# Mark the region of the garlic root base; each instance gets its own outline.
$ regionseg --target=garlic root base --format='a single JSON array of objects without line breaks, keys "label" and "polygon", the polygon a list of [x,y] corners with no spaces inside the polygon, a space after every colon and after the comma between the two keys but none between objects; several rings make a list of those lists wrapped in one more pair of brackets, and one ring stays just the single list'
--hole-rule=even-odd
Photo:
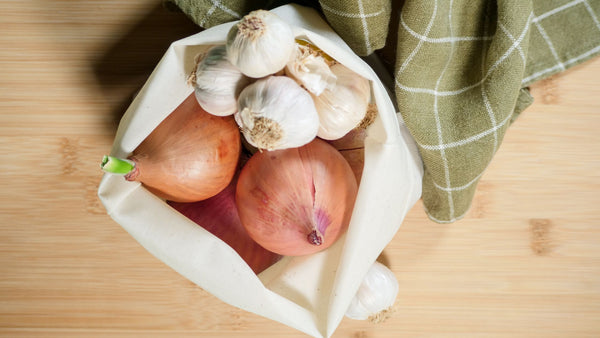
[{"label": "garlic root base", "polygon": [[396,312],[396,308],[395,306],[391,306],[371,316],[367,319],[367,320],[372,323],[377,324],[381,323],[393,316],[394,315],[392,314]]}]

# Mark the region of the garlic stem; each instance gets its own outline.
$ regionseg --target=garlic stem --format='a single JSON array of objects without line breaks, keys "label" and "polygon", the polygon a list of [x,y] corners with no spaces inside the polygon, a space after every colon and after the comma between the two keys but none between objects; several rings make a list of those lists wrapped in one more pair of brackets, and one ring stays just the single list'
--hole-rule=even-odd
[{"label": "garlic stem", "polygon": [[328,66],[332,66],[338,62],[330,56],[319,48],[311,43],[311,42],[303,39],[297,38],[299,39],[295,39],[295,41],[298,45],[303,46],[309,49],[310,53],[315,56],[319,56],[324,58],[328,65]]},{"label": "garlic stem", "polygon": [[133,161],[129,160],[106,155],[104,155],[101,164],[101,169],[105,172],[113,174],[124,175],[128,174],[135,169],[135,164]]}]

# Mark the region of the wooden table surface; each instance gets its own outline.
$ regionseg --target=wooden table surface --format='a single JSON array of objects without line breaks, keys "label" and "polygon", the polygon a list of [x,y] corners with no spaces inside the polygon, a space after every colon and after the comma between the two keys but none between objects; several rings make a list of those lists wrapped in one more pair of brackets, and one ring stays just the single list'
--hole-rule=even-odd
[{"label": "wooden table surface", "polygon": [[[155,259],[106,214],[95,193],[102,174],[98,166],[102,155],[109,152],[119,118],[171,42],[199,31],[183,14],[166,11],[157,0],[113,1],[27,1],[0,1],[0,197],[0,335],[10,337],[33,336],[56,337],[180,337],[184,336],[255,337],[305,337],[298,331],[223,303]],[[498,152],[480,182],[471,210],[461,222],[442,225],[428,220],[419,201],[383,254],[401,284],[396,311],[391,318],[380,324],[344,319],[333,337],[497,336],[510,337],[569,337],[600,336],[600,103],[600,59],[594,59],[531,87],[535,101],[510,128]]]}]

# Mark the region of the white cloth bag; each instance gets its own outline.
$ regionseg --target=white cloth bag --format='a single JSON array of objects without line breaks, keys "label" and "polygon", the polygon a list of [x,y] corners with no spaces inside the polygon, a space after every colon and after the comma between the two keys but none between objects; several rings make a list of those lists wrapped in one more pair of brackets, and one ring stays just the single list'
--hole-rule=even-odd
[{"label": "white cloth bag", "polygon": [[[297,37],[307,39],[337,60],[371,81],[373,93],[380,115],[369,128],[365,146],[365,163],[358,194],[348,231],[330,248],[312,255],[297,257],[286,257],[257,276],[234,250],[205,230],[177,212],[138,183],[126,181],[122,176],[105,174],[100,184],[98,194],[109,215],[152,254],[179,273],[226,303],[282,323],[314,337],[330,337],[343,318],[347,308],[367,271],[396,233],[408,211],[421,196],[422,164],[411,136],[398,118],[392,101],[386,89],[371,67],[352,52],[339,36],[326,24],[315,10],[295,5],[286,5],[272,10],[291,25]],[[127,157],[149,135],[151,131],[194,90],[185,82],[194,65],[194,57],[212,45],[223,44],[233,22],[217,26],[171,44],[169,48],[121,120],[111,152],[112,156]]]}]

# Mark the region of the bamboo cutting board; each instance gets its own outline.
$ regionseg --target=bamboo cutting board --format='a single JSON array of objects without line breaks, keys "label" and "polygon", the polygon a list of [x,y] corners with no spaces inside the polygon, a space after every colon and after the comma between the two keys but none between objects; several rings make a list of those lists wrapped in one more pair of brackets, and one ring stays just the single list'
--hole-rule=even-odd
[{"label": "bamboo cutting board", "polygon": [[[0,187],[0,335],[8,337],[184,337],[304,337],[301,333],[282,325],[229,306],[186,280],[149,254],[106,214],[95,193],[102,174],[98,165],[103,154],[109,152],[119,118],[171,42],[199,31],[183,14],[167,11],[156,1],[27,1],[0,1]],[[532,86],[535,101],[510,128],[498,152],[480,182],[471,211],[458,223],[446,225],[430,222],[418,202],[381,258],[399,278],[400,290],[395,314],[381,324],[344,319],[334,337],[494,336],[513,337],[600,337],[600,142],[599,59],[593,60]]]}]

